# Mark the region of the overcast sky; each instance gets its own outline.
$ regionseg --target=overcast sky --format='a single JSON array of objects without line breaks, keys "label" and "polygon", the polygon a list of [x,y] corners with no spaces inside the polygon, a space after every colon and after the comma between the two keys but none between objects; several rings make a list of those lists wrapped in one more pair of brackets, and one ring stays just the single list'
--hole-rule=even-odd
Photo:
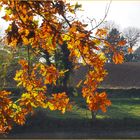
[{"label": "overcast sky", "polygon": [[[129,26],[133,26],[139,28],[140,28],[140,1],[126,1],[120,0],[116,1],[112,0],[109,10],[106,20],[108,21],[109,20],[113,21],[117,24],[122,28],[125,28]],[[85,11],[80,12],[79,15],[84,15],[85,17],[87,16],[91,18],[95,18],[98,22],[104,17],[106,8],[109,5],[110,1],[108,0],[101,1],[87,0],[88,1],[82,0],[78,0],[78,3],[81,3],[84,10]],[[75,1],[77,0],[72,0]]]},{"label": "overcast sky", "polygon": [[[108,14],[106,19],[107,21],[109,20],[113,21],[121,27],[122,29],[128,27],[128,26],[132,26],[135,27],[140,28],[140,1],[122,1],[120,0],[116,1],[112,0]],[[78,12],[78,16],[81,17],[81,16],[85,19],[87,18],[85,17],[94,18],[95,18],[98,23],[103,17],[104,17],[106,8],[108,5],[110,1],[108,0],[100,1],[90,0],[68,0],[68,2],[74,3],[77,1],[79,2],[77,3],[81,3],[84,11],[82,11]],[[4,30],[8,25],[5,21],[0,19],[0,29]],[[0,17],[4,15],[4,14],[2,11],[0,14]]]}]

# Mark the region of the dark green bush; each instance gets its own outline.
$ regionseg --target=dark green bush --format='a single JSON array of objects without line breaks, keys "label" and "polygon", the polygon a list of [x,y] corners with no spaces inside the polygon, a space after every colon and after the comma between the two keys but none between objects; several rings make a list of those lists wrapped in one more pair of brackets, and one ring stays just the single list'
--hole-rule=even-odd
[{"label": "dark green bush", "polygon": [[133,88],[131,89],[98,89],[99,92],[106,91],[108,95],[108,97],[114,97],[118,98],[116,97],[121,98],[125,98],[129,97],[127,98],[131,97],[129,98],[136,97],[140,97],[140,89],[137,89]]}]

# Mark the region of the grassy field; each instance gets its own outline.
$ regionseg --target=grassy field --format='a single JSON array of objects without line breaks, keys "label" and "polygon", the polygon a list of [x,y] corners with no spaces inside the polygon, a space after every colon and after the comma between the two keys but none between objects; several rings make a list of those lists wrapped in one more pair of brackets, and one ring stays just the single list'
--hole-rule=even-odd
[{"label": "grassy field", "polygon": [[[106,113],[99,111],[97,115],[97,119],[120,119],[131,118],[140,119],[140,98],[112,98],[110,99],[112,103],[112,104],[108,109]],[[91,112],[88,110],[87,110],[83,99],[79,98],[80,99],[76,99],[77,104],[73,106],[73,108],[71,112],[67,112],[64,114],[62,114],[58,111],[46,111],[46,115],[53,118],[64,119],[70,119],[68,118],[77,119],[82,119],[86,118],[87,119],[91,119]]]},{"label": "grassy field", "polygon": [[91,117],[91,113],[88,109],[87,111],[84,101],[85,100],[80,97],[73,97],[76,103],[73,107],[72,111],[71,112],[67,112],[64,114],[58,111],[53,111],[38,109],[33,116],[28,116],[27,119],[26,124],[23,126],[15,126],[13,130],[9,133],[9,138],[42,138],[46,138],[46,136],[49,138],[104,138],[140,138],[140,98],[137,96],[134,97],[126,94],[120,98],[119,93],[117,97],[115,93],[115,97],[111,96],[110,99],[112,102],[112,104],[108,109],[106,113],[99,112],[97,116],[97,121],[93,123]]}]

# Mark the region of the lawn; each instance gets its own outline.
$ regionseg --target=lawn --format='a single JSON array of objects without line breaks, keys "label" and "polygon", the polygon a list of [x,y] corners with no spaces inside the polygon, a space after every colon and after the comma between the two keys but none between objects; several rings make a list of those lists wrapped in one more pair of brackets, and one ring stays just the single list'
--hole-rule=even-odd
[{"label": "lawn", "polygon": [[112,104],[108,109],[106,113],[99,112],[97,116],[97,120],[96,122],[92,122],[91,117],[91,113],[88,109],[87,111],[84,101],[85,100],[80,97],[72,97],[75,101],[76,104],[73,107],[72,111],[68,112],[64,114],[58,111],[53,111],[38,109],[33,116],[28,116],[27,121],[27,123],[23,126],[15,126],[15,128],[10,132],[9,137],[10,138],[33,138],[31,137],[38,138],[46,138],[46,136],[49,138],[119,138],[140,138],[140,98],[137,96],[133,97],[129,97],[126,93],[123,97],[118,96],[110,97]]},{"label": "lawn", "polygon": [[[106,113],[99,111],[97,115],[97,119],[125,119],[129,118],[140,119],[140,98],[110,98],[112,105],[108,108]],[[46,116],[49,117],[59,119],[85,119],[91,119],[91,113],[90,111],[86,109],[85,104],[83,99],[79,98],[75,100],[77,104],[74,105],[72,111],[68,112],[67,112],[64,114],[63,114],[59,111],[52,111],[46,110]]]}]

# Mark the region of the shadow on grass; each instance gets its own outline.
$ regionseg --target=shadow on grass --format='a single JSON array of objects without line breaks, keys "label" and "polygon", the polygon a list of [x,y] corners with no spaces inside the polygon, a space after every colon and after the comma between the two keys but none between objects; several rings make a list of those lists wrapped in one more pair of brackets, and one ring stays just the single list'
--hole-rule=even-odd
[{"label": "shadow on grass", "polygon": [[[60,118],[48,116],[46,114],[44,111],[37,111],[37,113],[33,116],[28,116],[27,120],[25,125],[21,126],[15,126],[13,130],[7,135],[7,138],[123,138],[130,138],[129,132],[133,132],[140,131],[140,119],[129,118],[119,119],[103,118],[105,119],[97,119],[97,121],[93,123],[91,119],[75,118],[72,119],[68,118]],[[134,136],[136,135],[132,133],[131,137],[134,138],[140,138],[140,135]],[[127,131],[127,134],[124,134],[125,131]],[[122,134],[118,135],[118,132]]]},{"label": "shadow on grass", "polygon": [[[79,98],[75,98],[75,101],[80,109],[78,114],[76,111],[70,112],[65,113],[67,114],[62,115],[61,113],[57,112],[45,111],[41,110],[37,111],[36,112],[33,116],[28,116],[27,119],[26,124],[23,126],[15,126],[13,130],[9,133],[9,138],[13,135],[17,135],[19,134],[26,135],[27,133],[31,135],[31,137],[38,134],[42,135],[43,134],[48,134],[50,139],[51,138],[56,138],[58,135],[55,134],[59,134],[60,138],[72,138],[106,138],[110,135],[109,139],[110,138],[130,138],[128,137],[131,131],[132,132],[133,132],[140,131],[140,98],[111,98],[112,104],[112,105],[105,114],[99,112],[99,116],[96,122],[93,123],[91,119],[85,116],[84,115],[84,111],[86,111],[86,107],[83,99],[81,97]],[[136,134],[132,133],[131,137],[135,139]],[[121,136],[116,135],[114,134],[118,132],[121,132]],[[128,131],[127,134],[122,135],[124,131]],[[140,138],[140,132],[139,134],[136,138]]]},{"label": "shadow on grass", "polygon": [[[64,115],[61,115],[61,113],[48,111],[38,111],[32,116],[28,116],[27,119],[26,124],[22,126],[18,126],[16,125],[13,129],[7,136],[7,138],[37,138],[41,137],[48,138],[103,138],[140,138],[140,94],[140,90],[115,90],[113,91],[111,90],[107,92],[112,102],[112,105],[105,114],[101,113],[99,113],[98,118],[94,124],[91,119],[85,115],[84,114],[87,108],[86,109],[85,100],[81,97],[74,97],[75,102],[77,103],[77,107],[80,108],[79,112],[74,111],[72,112],[68,112]],[[130,132],[136,132],[137,130],[139,135],[136,136],[135,133],[130,134],[132,133]],[[121,132],[121,135],[117,135],[118,132]],[[127,133],[123,132],[127,131]]]},{"label": "shadow on grass", "polygon": [[97,119],[97,121],[93,123],[91,119],[69,119],[71,118],[67,119],[54,118],[50,117],[43,113],[44,112],[39,111],[37,114],[31,117],[28,117],[27,120],[26,124],[22,126],[15,126],[13,130],[9,133],[11,134],[22,133],[38,133],[51,132],[49,133],[58,132],[75,132],[73,133],[82,132],[87,132],[98,131],[109,130],[113,131],[122,130],[140,130],[140,119],[129,118],[119,119],[103,118],[105,119]]}]

